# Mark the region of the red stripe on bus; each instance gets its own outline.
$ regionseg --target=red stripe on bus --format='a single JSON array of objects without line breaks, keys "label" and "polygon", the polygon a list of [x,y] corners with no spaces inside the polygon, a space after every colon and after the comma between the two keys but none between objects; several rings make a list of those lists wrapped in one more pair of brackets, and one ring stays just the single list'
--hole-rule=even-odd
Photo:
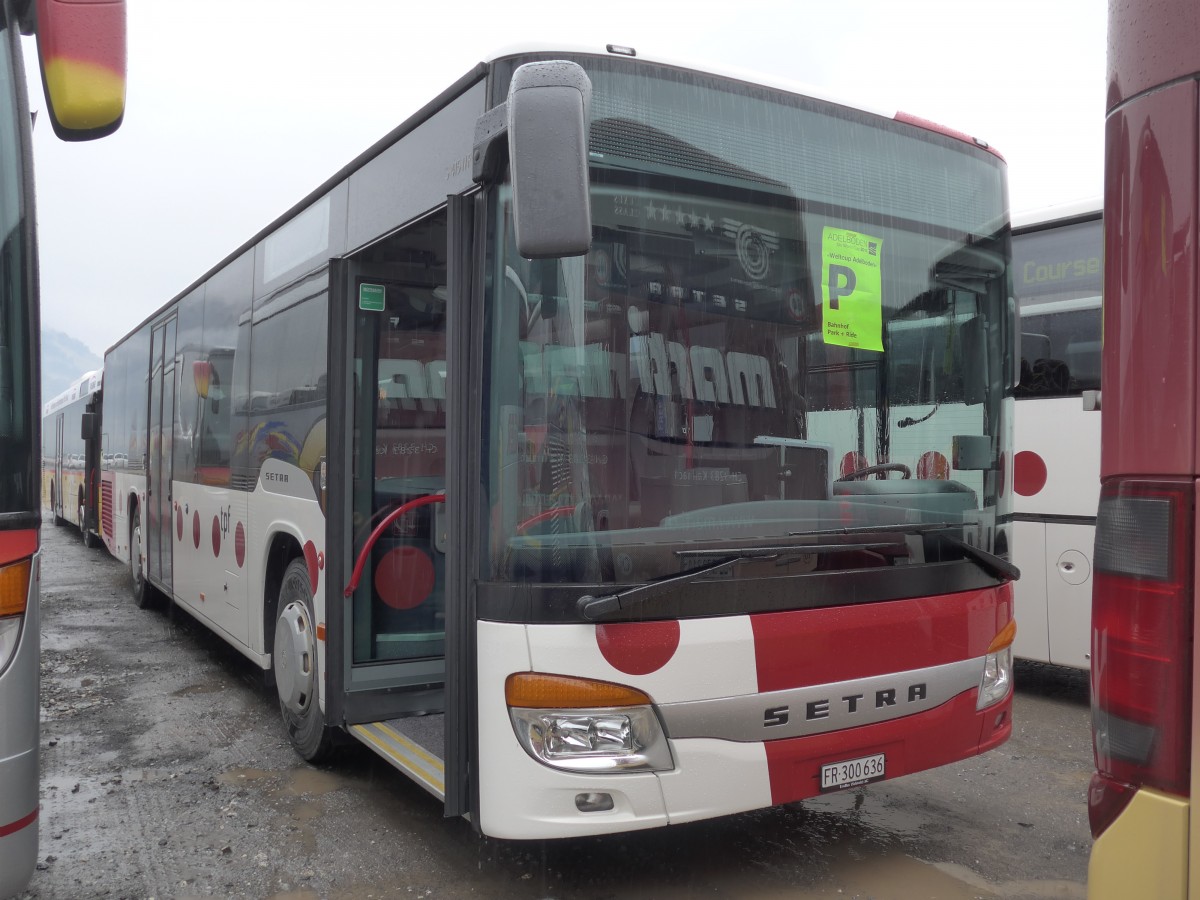
[{"label": "red stripe on bus", "polygon": [[967,758],[987,751],[1003,743],[1011,734],[1011,695],[1001,703],[981,711],[975,711],[977,690],[969,690],[933,709],[908,717],[824,734],[765,742],[772,805],[788,803],[820,795],[820,768],[826,764],[841,762],[884,753],[887,780]]},{"label": "red stripe on bus", "polygon": [[1011,585],[996,588],[875,603],[751,615],[759,692],[775,691],[919,669],[984,656],[993,639],[1012,617]]},{"label": "red stripe on bus", "polygon": [[0,531],[0,566],[9,564],[15,561],[31,557],[38,549],[38,534],[35,529],[22,530]]},{"label": "red stripe on bus", "polygon": [[8,836],[17,832],[33,824],[38,818],[39,811],[37,807],[28,815],[7,825],[0,825],[0,838]]}]

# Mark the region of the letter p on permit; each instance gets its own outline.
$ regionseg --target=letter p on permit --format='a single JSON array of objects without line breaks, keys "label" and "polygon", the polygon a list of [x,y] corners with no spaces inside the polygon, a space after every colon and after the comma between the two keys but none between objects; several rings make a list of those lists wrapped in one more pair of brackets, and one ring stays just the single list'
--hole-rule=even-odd
[{"label": "letter p on permit", "polygon": [[857,278],[854,270],[849,267],[830,263],[828,273],[828,285],[829,305],[830,309],[839,309],[840,298],[852,295],[855,290]]}]

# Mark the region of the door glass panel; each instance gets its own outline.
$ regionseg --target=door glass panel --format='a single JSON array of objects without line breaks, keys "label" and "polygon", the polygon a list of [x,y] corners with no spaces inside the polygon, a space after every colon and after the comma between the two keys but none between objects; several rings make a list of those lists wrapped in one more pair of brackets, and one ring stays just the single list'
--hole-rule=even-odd
[{"label": "door glass panel", "polygon": [[[442,212],[376,245],[357,257],[350,299],[357,304],[355,346],[355,439],[353,485],[354,552],[357,559],[372,532],[401,506],[445,491],[446,417],[446,214]],[[445,655],[444,544],[438,539],[444,506],[435,503],[413,507],[390,524],[372,549],[353,601],[354,659],[356,663],[436,657]]]}]

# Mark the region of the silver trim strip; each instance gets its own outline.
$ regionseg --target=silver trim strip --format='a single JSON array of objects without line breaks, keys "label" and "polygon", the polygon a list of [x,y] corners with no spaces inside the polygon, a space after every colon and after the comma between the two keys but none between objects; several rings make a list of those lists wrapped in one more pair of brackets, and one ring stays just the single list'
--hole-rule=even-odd
[{"label": "silver trim strip", "polygon": [[756,742],[822,734],[844,729],[887,721],[933,709],[965,691],[978,688],[984,672],[986,656],[943,665],[840,682],[779,691],[713,699],[660,704],[658,708],[669,739],[710,738],[741,742]]}]

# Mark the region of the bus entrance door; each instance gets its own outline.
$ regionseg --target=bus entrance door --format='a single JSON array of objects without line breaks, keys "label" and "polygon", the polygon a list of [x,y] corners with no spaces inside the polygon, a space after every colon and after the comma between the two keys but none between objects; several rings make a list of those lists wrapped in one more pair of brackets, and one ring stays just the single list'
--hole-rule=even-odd
[{"label": "bus entrance door", "polygon": [[172,453],[171,448],[176,396],[175,383],[176,318],[173,316],[153,328],[149,400],[149,442],[148,446],[146,515],[147,527],[146,541],[148,577],[170,596],[172,579],[172,551],[171,531],[173,518],[171,504]]},{"label": "bus entrance door", "polygon": [[[330,540],[337,540],[358,576],[339,616],[331,614],[348,632],[347,639],[329,641],[348,654],[340,667],[344,685],[332,691],[333,703],[344,702],[341,718],[355,736],[444,801],[448,795],[446,768],[447,568],[450,547],[447,535],[447,332],[449,292],[448,210],[442,209],[337,265],[331,279],[347,294],[342,321],[349,363],[341,374],[351,401],[343,430],[333,423],[330,432],[353,436],[330,448],[331,496],[346,497],[350,508],[340,513],[331,499]],[[347,464],[335,463],[338,453],[346,454]],[[339,526],[347,531],[339,538],[333,531]]]}]

